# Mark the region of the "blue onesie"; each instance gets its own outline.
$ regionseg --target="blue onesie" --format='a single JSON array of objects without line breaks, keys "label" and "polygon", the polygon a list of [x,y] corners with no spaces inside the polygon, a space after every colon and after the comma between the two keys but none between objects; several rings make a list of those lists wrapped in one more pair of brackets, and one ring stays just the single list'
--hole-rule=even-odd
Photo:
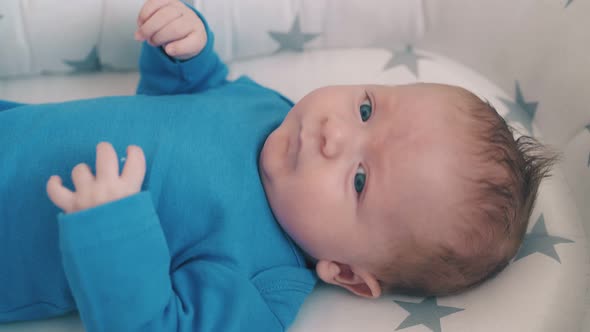
[{"label": "blue onesie", "polygon": [[[226,80],[227,68],[213,50],[213,35],[200,13],[207,30],[208,44],[198,56],[183,62],[169,58],[161,49],[144,44],[140,60],[141,78],[135,96],[119,96],[35,105],[5,104],[0,116],[0,322],[46,318],[78,310],[87,331],[159,331],[283,331],[292,323],[301,305],[316,283],[317,277],[307,265],[302,253],[277,223],[267,202],[257,169],[259,153],[267,136],[279,125],[294,104],[276,92],[260,85],[245,76],[231,82]],[[62,213],[48,198],[45,190],[46,182],[52,174],[60,175],[65,186],[72,190],[71,169],[83,161],[95,171],[96,144],[101,141],[111,141],[120,158],[120,170],[124,164],[125,148],[134,143],[145,152],[147,171],[141,192],[103,205],[69,214]]]}]

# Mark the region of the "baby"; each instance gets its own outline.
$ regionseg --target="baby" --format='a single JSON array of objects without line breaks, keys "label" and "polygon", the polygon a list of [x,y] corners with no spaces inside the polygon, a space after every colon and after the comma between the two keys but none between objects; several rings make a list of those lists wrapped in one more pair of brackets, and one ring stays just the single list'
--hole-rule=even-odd
[{"label": "baby", "polygon": [[375,298],[388,291],[417,295],[444,295],[460,291],[481,282],[502,270],[516,253],[524,236],[541,179],[546,176],[556,157],[543,152],[543,146],[530,137],[522,136],[515,143],[510,129],[492,107],[462,88],[435,84],[416,84],[401,86],[339,86],[320,88],[307,95],[294,106],[282,123],[266,140],[260,159],[261,175],[267,197],[277,220],[314,263],[317,274],[323,281],[343,287],[360,296]]},{"label": "baby", "polygon": [[[540,184],[557,158],[531,137],[523,136],[514,141],[511,130],[491,106],[463,88],[438,84],[334,86],[314,90],[294,105],[287,98],[244,77],[232,82],[226,80],[227,68],[213,51],[213,35],[200,13],[178,0],[148,0],[139,14],[136,39],[144,41],[140,63],[141,77],[136,96],[109,97],[39,105],[0,104],[0,188],[0,264],[8,269],[0,270],[0,322],[44,318],[78,310],[87,331],[282,331],[289,327],[318,278],[363,297],[376,298],[388,291],[433,296],[453,293],[473,287],[502,270],[519,249]],[[126,157],[119,159],[116,151],[126,147]],[[96,156],[88,149],[96,144]],[[95,176],[87,164],[95,164]]]}]

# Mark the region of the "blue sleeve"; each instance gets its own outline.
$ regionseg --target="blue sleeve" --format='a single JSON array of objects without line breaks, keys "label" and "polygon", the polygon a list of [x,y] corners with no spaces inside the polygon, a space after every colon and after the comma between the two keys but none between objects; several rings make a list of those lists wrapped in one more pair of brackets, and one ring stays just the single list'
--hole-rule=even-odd
[{"label": "blue sleeve", "polygon": [[187,5],[199,16],[205,26],[207,37],[207,43],[201,52],[193,58],[184,61],[169,57],[161,47],[152,47],[147,42],[143,42],[139,61],[140,77],[136,93],[150,95],[179,94],[195,93],[227,83],[226,77],[228,73],[227,67],[221,60],[213,48],[214,42],[214,36],[203,16],[191,6]]},{"label": "blue sleeve", "polygon": [[193,257],[180,264],[174,271],[170,271],[171,260],[167,244],[149,192],[144,191],[137,194],[89,209],[69,214],[58,214],[60,245],[63,266],[83,323],[87,332],[108,331],[148,332],[155,331],[198,331],[202,332],[225,331],[284,331],[291,322],[304,299],[313,287],[313,282],[295,283],[296,288],[280,287],[264,281],[267,288],[262,290],[258,286],[264,278],[249,279],[244,275],[219,263],[210,261],[203,257]]}]

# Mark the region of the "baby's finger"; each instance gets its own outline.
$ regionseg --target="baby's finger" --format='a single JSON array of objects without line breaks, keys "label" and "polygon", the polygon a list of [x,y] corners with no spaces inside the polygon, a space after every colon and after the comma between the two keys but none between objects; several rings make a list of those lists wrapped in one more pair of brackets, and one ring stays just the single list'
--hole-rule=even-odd
[{"label": "baby's finger", "polygon": [[100,142],[96,148],[96,179],[111,178],[118,178],[119,174],[119,165],[118,161],[117,154],[113,147],[110,143],[106,142]]},{"label": "baby's finger", "polygon": [[46,185],[46,189],[48,196],[53,203],[64,211],[69,212],[73,210],[74,198],[74,193],[69,190],[62,185],[62,179],[58,176],[54,175],[49,178]]},{"label": "baby's finger", "polygon": [[121,179],[127,183],[133,188],[138,191],[139,191],[143,182],[146,170],[145,157],[143,151],[139,146],[132,145],[127,147],[127,158],[122,172]]},{"label": "baby's finger", "polygon": [[137,22],[138,28],[142,25],[155,13],[161,8],[165,6],[174,1],[175,0],[150,0],[145,3],[140,12],[138,16]]},{"label": "baby's finger", "polygon": [[[144,23],[138,30],[141,36],[147,39],[151,46],[159,46],[162,45],[154,40],[154,36],[160,31],[182,16],[182,14],[176,7],[170,6],[166,6],[157,12]],[[176,34],[176,38],[183,37]],[[171,31],[173,35],[175,31]]]},{"label": "baby's finger", "polygon": [[187,24],[180,18],[168,24],[154,34],[151,38],[151,42],[156,46],[158,46],[173,42],[184,38],[188,36],[194,28],[195,25]]},{"label": "baby's finger", "polygon": [[86,187],[93,184],[94,178],[88,165],[84,163],[80,163],[74,167],[71,174],[73,183],[76,191],[80,191],[81,187]]},{"label": "baby's finger", "polygon": [[195,55],[194,52],[195,49],[202,49],[203,46],[198,46],[202,43],[206,43],[203,41],[203,37],[200,36],[198,31],[192,31],[189,35],[182,39],[168,44],[165,46],[165,50],[168,55],[183,60],[190,58]]}]

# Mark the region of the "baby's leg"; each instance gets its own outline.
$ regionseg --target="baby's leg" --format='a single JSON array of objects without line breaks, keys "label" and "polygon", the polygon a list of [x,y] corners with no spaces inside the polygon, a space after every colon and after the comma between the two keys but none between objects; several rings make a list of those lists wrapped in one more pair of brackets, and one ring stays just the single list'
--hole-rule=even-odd
[{"label": "baby's leg", "polygon": [[25,105],[27,104],[18,103],[10,101],[0,100],[0,111],[2,111],[16,107]]}]

